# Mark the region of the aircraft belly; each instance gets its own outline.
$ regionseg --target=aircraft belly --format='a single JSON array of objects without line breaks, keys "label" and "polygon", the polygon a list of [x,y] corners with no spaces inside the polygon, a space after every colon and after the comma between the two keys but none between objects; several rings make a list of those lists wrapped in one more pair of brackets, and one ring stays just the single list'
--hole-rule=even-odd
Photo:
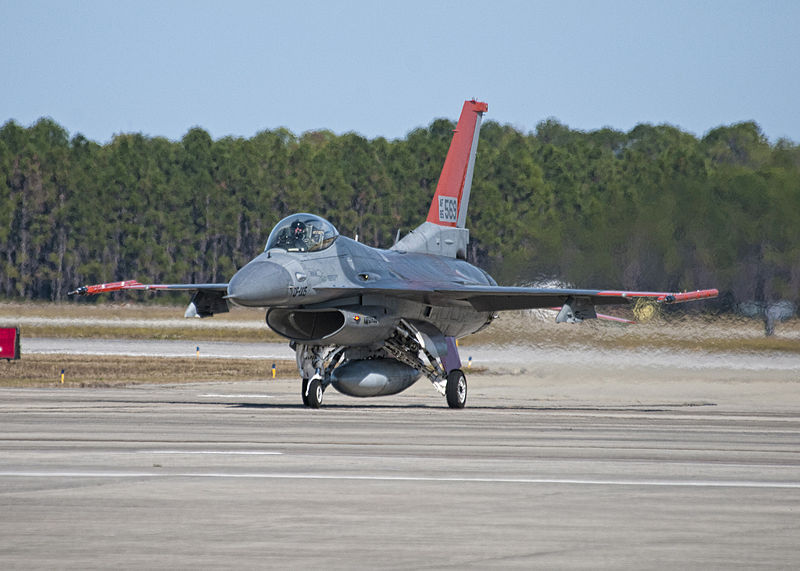
[{"label": "aircraft belly", "polygon": [[385,308],[387,314],[413,321],[430,323],[445,336],[459,338],[473,333],[484,327],[492,318],[492,312],[477,311],[468,303],[455,300],[441,299],[433,300],[429,303],[383,295],[364,295],[361,302],[366,306],[376,306]]},{"label": "aircraft belly", "polygon": [[460,338],[474,333],[485,326],[491,319],[491,313],[478,312],[472,309],[450,308],[441,308],[441,310],[436,316],[433,312],[429,320],[435,327],[441,331],[444,336],[449,337]]},{"label": "aircraft belly", "polygon": [[492,318],[492,314],[488,312],[478,312],[471,305],[465,304],[432,305],[415,303],[414,311],[410,311],[407,306],[402,314],[415,321],[421,321],[430,323],[446,337],[460,338],[473,333],[484,327]]}]

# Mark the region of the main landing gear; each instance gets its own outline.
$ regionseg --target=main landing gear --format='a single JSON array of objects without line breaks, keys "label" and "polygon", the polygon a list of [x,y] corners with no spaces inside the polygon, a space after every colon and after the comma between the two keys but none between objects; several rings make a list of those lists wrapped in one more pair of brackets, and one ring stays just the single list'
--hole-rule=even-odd
[{"label": "main landing gear", "polygon": [[[445,389],[446,400],[449,407],[455,409],[461,409],[465,407],[467,395],[467,382],[464,373],[459,369],[451,370],[447,375]],[[324,389],[319,379],[302,379],[302,398],[304,406],[315,409],[320,408],[323,400]]]},{"label": "main landing gear", "polygon": [[[460,366],[457,347],[453,338],[442,338],[439,332],[439,344],[430,331],[426,334],[406,320],[401,320],[393,335],[384,342],[384,348],[391,356],[425,374],[431,382],[435,390],[445,397],[449,407],[455,409],[461,409],[465,407],[467,395],[467,384],[465,376]],[[440,345],[449,345],[448,349],[442,350]]]},{"label": "main landing gear", "polygon": [[[435,331],[424,333],[410,322],[401,320],[391,337],[383,342],[383,346],[372,350],[371,357],[390,357],[427,376],[436,391],[444,397],[449,407],[453,409],[462,409],[466,406],[467,392],[467,382],[464,372],[459,368],[461,364],[454,338],[445,338]],[[323,400],[324,391],[332,383],[332,371],[344,360],[347,347],[325,346],[315,346],[292,343],[302,380],[302,399],[304,406],[315,409],[320,408]]]},{"label": "main landing gear", "polygon": [[460,409],[465,407],[467,395],[467,382],[464,373],[459,369],[453,369],[447,375],[446,380],[445,395],[449,408]]}]

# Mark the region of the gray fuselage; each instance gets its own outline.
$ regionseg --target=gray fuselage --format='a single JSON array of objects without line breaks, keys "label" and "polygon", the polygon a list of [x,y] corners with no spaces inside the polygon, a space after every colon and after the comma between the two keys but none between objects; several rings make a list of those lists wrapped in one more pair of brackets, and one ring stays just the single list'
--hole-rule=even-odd
[{"label": "gray fuselage", "polygon": [[[330,247],[317,252],[291,252],[277,247],[260,254],[235,274],[228,286],[228,298],[238,305],[270,308],[267,321],[274,330],[290,339],[306,343],[353,345],[366,345],[383,341],[401,318],[430,324],[445,336],[459,338],[477,331],[490,322],[492,314],[475,310],[470,303],[437,295],[436,290],[450,290],[467,285],[497,285],[487,273],[463,260],[442,256],[373,248],[340,235]],[[342,319],[350,334],[340,332],[335,338],[330,335]]]}]

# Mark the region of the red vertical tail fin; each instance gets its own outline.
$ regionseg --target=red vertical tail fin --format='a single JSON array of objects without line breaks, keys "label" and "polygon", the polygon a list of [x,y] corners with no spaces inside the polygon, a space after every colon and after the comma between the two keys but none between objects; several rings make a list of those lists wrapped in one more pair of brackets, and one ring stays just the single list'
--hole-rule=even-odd
[{"label": "red vertical tail fin", "polygon": [[469,199],[481,120],[483,113],[489,109],[487,103],[477,101],[473,99],[465,102],[453,136],[426,221],[441,226],[464,228]]},{"label": "red vertical tail fin", "polygon": [[451,142],[426,221],[395,243],[392,250],[414,252],[466,259],[469,233],[465,226],[466,216],[470,193],[482,114],[489,109],[486,103],[471,100],[465,102]]}]

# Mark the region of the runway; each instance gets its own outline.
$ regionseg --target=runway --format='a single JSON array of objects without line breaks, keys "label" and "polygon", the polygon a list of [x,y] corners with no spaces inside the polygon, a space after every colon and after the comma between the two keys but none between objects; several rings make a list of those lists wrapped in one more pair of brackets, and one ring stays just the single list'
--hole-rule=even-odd
[{"label": "runway", "polygon": [[[324,409],[314,411],[300,407],[296,380],[101,389],[5,389],[0,392],[0,542],[1,568],[138,568],[215,567],[447,569],[460,568],[794,568],[800,563],[800,401],[792,373],[766,379],[749,391],[744,378],[722,380],[701,370],[707,381],[683,384],[666,371],[644,379],[629,371],[598,370],[594,375],[558,366],[560,385],[543,368],[526,375],[471,374],[468,409],[452,412],[424,381],[398,396],[361,400],[326,391]],[[751,395],[760,391],[782,394],[758,400]]]}]

